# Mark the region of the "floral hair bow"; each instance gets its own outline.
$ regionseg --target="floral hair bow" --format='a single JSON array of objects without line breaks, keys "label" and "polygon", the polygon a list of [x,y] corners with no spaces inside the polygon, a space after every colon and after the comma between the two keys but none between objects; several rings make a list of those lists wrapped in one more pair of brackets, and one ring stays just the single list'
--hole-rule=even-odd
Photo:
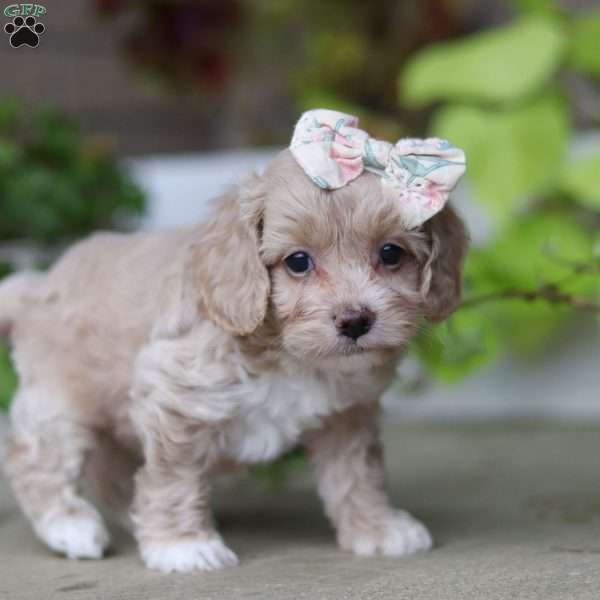
[{"label": "floral hair bow", "polygon": [[395,144],[369,137],[366,132],[358,128],[358,118],[344,113],[323,109],[305,111],[296,126],[290,146],[294,158],[315,184],[324,189],[331,190],[342,187],[358,177],[365,169],[380,176],[384,192],[395,194],[402,207],[407,228],[418,227],[442,209],[447,201],[449,194],[466,170],[465,153],[445,140],[436,138],[421,139],[405,138]]}]

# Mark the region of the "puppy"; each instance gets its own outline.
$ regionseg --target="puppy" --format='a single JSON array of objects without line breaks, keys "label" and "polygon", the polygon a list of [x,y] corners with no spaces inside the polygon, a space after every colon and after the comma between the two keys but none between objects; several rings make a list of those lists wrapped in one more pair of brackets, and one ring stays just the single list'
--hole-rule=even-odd
[{"label": "puppy", "polygon": [[144,564],[164,572],[218,569],[238,562],[217,531],[210,511],[210,480],[227,463],[245,464],[269,461],[298,444],[305,445],[314,466],[318,490],[342,548],[360,555],[404,555],[431,548],[432,540],[425,527],[407,513],[390,507],[384,488],[384,468],[377,426],[378,400],[393,379],[396,365],[423,319],[445,319],[459,304],[461,266],[467,245],[464,227],[448,205],[418,228],[408,229],[398,201],[381,186],[380,176],[367,170],[339,189],[326,190],[314,184],[287,149],[273,160],[264,173],[217,199],[212,219],[201,225],[162,233],[98,234],[73,246],[48,273],[19,273],[0,285],[0,330],[11,339],[20,385],[11,407],[11,430],[4,467],[17,499],[38,536],[52,549],[71,558],[100,558],[109,544],[109,535],[97,509],[79,494],[84,467],[104,497],[129,502],[133,528]]}]

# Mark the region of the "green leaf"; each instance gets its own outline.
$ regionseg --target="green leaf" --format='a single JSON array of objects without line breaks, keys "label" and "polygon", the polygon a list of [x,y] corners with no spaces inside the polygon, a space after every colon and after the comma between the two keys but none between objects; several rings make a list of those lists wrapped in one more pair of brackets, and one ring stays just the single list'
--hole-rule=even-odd
[{"label": "green leaf", "polygon": [[473,35],[460,41],[444,43],[427,48],[416,55],[407,66],[400,80],[400,96],[407,104],[418,106],[437,100],[473,100],[491,102],[502,102],[513,101],[535,93],[549,80],[559,65],[562,58],[566,40],[562,28],[555,20],[539,18],[524,18],[511,25]]},{"label": "green leaf", "polygon": [[0,169],[5,169],[12,168],[17,161],[21,156],[21,149],[12,140],[4,138],[0,136]]},{"label": "green leaf", "polygon": [[497,334],[493,325],[485,316],[482,311],[459,311],[447,321],[437,326],[425,329],[413,344],[413,350],[426,370],[435,378],[448,383],[457,382],[496,358],[500,349]]},{"label": "green leaf", "polygon": [[576,220],[565,214],[548,213],[524,216],[510,224],[494,242],[484,248],[475,248],[469,253],[465,267],[466,297],[511,288],[530,290],[542,284],[561,280],[573,273],[570,263],[590,261],[593,257],[593,241],[591,237]]},{"label": "green leaf", "polygon": [[0,343],[0,410],[7,410],[11,399],[17,385],[17,378],[11,363],[8,348],[4,345]]},{"label": "green leaf", "polygon": [[[512,289],[533,291],[543,284],[558,283],[562,291],[592,298],[598,293],[597,275],[573,275],[572,262],[591,262],[593,255],[594,240],[576,221],[562,214],[537,214],[525,217],[506,228],[498,238],[485,248],[473,248],[469,254],[465,268],[465,297],[467,301]],[[457,381],[501,356],[509,353],[528,356],[552,344],[555,337],[570,321],[575,311],[567,306],[552,305],[542,300],[533,301],[497,298],[459,309],[446,323],[426,330],[416,341],[414,351],[430,374],[446,382]]]},{"label": "green leaf", "polygon": [[573,21],[570,34],[571,42],[570,52],[569,56],[571,64],[575,67],[595,76],[600,76],[600,9],[583,14]]},{"label": "green leaf", "polygon": [[567,111],[562,101],[554,97],[545,96],[527,105],[506,111],[493,111],[475,107],[451,106],[441,109],[434,118],[432,130],[435,134],[450,140],[455,144],[464,148],[467,156],[467,177],[477,198],[500,220],[505,220],[530,197],[543,192],[553,184],[564,154],[569,128]]},{"label": "green leaf", "polygon": [[43,110],[33,116],[32,123],[36,133],[36,139],[30,150],[34,157],[57,164],[66,165],[75,159],[81,143],[78,130],[75,124],[65,116],[53,110]]},{"label": "green leaf", "polygon": [[[593,239],[574,219],[562,214],[538,214],[525,217],[511,224],[495,242],[483,249],[474,249],[468,257],[465,269],[465,300],[510,289],[532,291],[547,283],[557,284],[563,291],[586,296],[594,293],[596,277],[589,275],[574,275],[572,264],[591,262],[593,255]],[[519,299],[498,299],[493,301],[465,308],[458,312],[475,312],[487,321],[494,330],[498,342],[507,351],[529,354],[544,347],[565,324],[575,312],[567,306],[551,305],[544,300],[530,301]]]},{"label": "green leaf", "polygon": [[0,132],[5,132],[15,128],[18,125],[21,114],[19,103],[15,98],[5,98],[0,101]]},{"label": "green leaf", "polygon": [[566,163],[561,172],[559,183],[562,190],[582,204],[587,206],[593,209],[600,210],[600,154]]},{"label": "green leaf", "polygon": [[513,0],[513,4],[518,11],[522,14],[556,18],[557,17],[562,17],[563,13],[561,9],[554,0]]},{"label": "green leaf", "polygon": [[302,447],[296,447],[281,456],[274,461],[267,464],[254,466],[251,471],[256,481],[261,483],[267,492],[277,492],[285,488],[289,480],[300,475],[308,467],[308,458],[305,451]]}]

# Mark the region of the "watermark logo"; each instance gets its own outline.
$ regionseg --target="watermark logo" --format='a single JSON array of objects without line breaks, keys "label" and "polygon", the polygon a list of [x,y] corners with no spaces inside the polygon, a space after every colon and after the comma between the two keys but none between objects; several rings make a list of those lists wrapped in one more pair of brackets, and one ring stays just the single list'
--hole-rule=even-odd
[{"label": "watermark logo", "polygon": [[45,31],[45,27],[38,19],[47,13],[47,9],[43,5],[26,3],[8,5],[4,10],[4,15],[9,18],[12,17],[12,22],[5,23],[4,30],[10,37],[9,40],[10,44],[13,48],[17,48],[21,46],[37,47],[39,43],[39,38]]}]

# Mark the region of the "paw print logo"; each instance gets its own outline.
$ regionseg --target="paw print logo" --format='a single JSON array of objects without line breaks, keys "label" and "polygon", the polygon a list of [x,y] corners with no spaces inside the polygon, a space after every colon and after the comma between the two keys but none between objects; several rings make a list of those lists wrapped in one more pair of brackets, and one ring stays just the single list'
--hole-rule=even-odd
[{"label": "paw print logo", "polygon": [[25,20],[20,16],[16,16],[11,23],[7,23],[4,28],[5,32],[10,35],[10,45],[15,48],[25,45],[33,48],[37,47],[39,43],[39,36],[43,34],[45,30],[44,24],[38,22],[34,16],[28,16]]}]

